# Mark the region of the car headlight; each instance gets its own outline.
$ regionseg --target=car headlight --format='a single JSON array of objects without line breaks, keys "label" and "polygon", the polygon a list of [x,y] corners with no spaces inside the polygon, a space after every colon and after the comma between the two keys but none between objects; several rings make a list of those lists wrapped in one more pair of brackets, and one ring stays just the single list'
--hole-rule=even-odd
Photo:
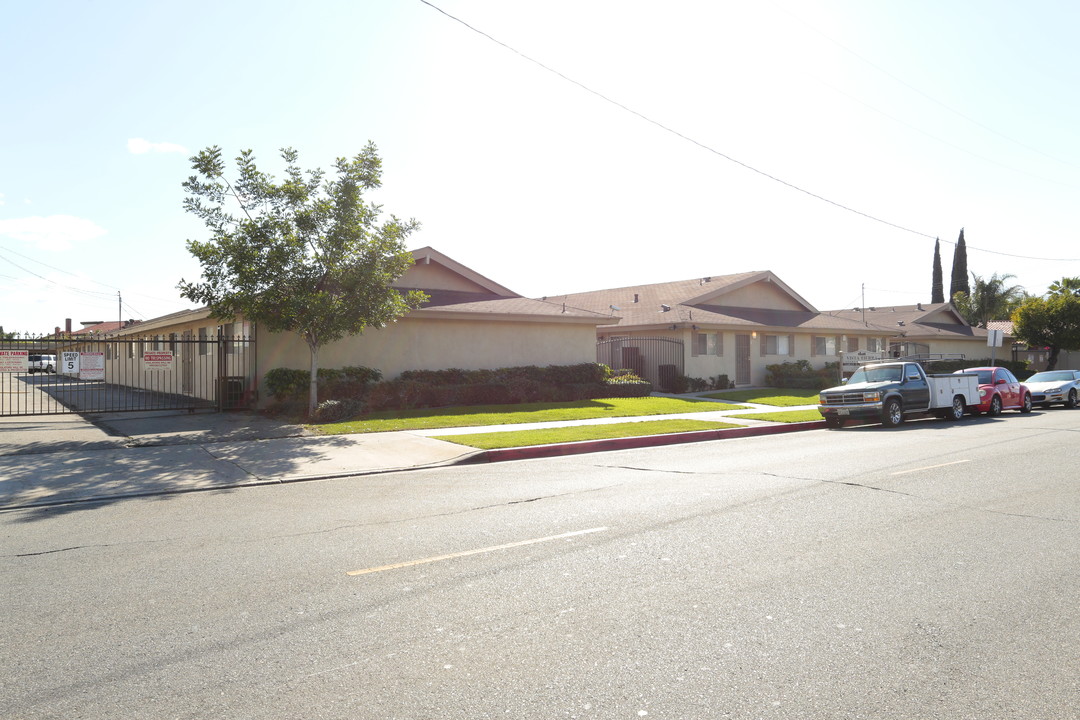
[{"label": "car headlight", "polygon": [[988,392],[984,389],[980,388],[979,391],[980,398],[985,397],[987,393]]},{"label": "car headlight", "polygon": [[876,392],[863,392],[863,402],[876,402],[880,400],[880,392],[874,391]]}]

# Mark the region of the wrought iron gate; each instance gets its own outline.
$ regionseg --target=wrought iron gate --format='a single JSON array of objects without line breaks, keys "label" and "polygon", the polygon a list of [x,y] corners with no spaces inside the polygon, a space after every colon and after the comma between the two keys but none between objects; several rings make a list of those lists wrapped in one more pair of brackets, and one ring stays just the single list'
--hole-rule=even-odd
[{"label": "wrought iron gate", "polygon": [[672,338],[656,337],[624,337],[601,340],[597,342],[597,362],[607,365],[613,369],[632,369],[638,376],[650,381],[656,389],[665,392],[674,392],[676,378],[684,374],[684,342]]},{"label": "wrought iron gate", "polygon": [[254,339],[246,336],[200,335],[197,339],[190,332],[149,337],[0,339],[0,416],[78,413],[104,413],[158,410],[223,410],[250,407],[254,399]]}]

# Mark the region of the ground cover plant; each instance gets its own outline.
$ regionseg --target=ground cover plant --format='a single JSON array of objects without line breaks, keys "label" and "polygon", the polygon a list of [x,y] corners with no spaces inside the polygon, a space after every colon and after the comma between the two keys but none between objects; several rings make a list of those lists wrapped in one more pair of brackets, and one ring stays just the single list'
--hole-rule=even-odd
[{"label": "ground cover plant", "polygon": [[442,428],[581,420],[614,417],[627,417],[709,412],[724,410],[745,409],[745,406],[688,398],[642,397],[638,398],[610,398],[557,403],[529,403],[510,406],[504,405],[481,405],[380,412],[344,422],[329,423],[311,427],[316,432],[327,435]]},{"label": "ground cover plant", "polygon": [[551,428],[522,431],[507,431],[458,435],[439,436],[437,439],[480,449],[497,449],[594,440],[657,435],[739,427],[735,424],[687,419],[646,421]]}]

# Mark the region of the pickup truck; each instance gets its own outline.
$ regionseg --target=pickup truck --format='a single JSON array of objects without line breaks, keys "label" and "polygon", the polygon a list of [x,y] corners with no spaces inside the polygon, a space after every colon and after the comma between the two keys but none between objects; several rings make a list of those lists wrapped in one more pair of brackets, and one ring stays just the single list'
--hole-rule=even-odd
[{"label": "pickup truck", "polygon": [[943,419],[960,420],[970,405],[977,405],[980,399],[977,374],[927,374],[920,363],[912,361],[899,361],[865,365],[856,370],[844,385],[820,391],[818,409],[829,428],[840,428],[846,420],[878,421],[887,427],[894,427],[902,423],[906,416],[917,414],[932,414]]}]

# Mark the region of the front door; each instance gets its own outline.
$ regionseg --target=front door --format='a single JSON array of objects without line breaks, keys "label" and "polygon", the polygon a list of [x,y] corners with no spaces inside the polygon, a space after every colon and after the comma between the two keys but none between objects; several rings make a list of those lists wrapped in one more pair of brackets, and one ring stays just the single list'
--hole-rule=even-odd
[{"label": "front door", "polygon": [[751,384],[751,335],[736,334],[736,385],[747,385]]}]

